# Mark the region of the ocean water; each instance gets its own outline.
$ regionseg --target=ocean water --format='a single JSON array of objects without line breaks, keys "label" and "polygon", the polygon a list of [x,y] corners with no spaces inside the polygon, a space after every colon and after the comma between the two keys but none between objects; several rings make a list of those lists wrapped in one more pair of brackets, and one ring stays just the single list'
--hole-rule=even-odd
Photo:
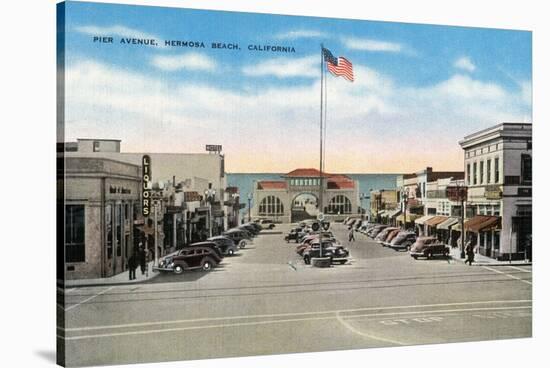
[{"label": "ocean water", "polygon": [[[253,185],[254,181],[263,180],[282,180],[281,175],[284,174],[270,173],[232,173],[227,175],[227,186],[234,186],[239,188],[241,203],[248,203],[247,197],[249,193],[253,193]],[[369,195],[370,190],[389,189],[396,189],[396,179],[401,174],[346,174],[359,182],[359,193],[364,193]],[[364,208],[370,208],[370,201],[366,198],[363,202]],[[250,205],[254,205],[253,200]],[[242,211],[247,212],[247,208]]]}]

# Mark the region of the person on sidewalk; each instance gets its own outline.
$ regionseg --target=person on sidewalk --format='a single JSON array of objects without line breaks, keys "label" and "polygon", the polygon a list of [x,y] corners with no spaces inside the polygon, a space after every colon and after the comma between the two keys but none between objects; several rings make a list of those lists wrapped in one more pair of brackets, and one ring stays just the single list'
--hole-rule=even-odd
[{"label": "person on sidewalk", "polygon": [[146,254],[143,246],[140,242],[140,244],[138,252],[138,259],[141,270],[142,275],[146,274],[145,273],[146,267]]},{"label": "person on sidewalk", "polygon": [[136,271],[138,264],[137,266],[137,261],[136,252],[132,252],[134,253],[129,257],[128,261],[129,279],[130,280],[132,280],[136,279]]},{"label": "person on sidewalk", "polygon": [[351,228],[348,235],[348,241],[350,242],[355,241],[354,235],[354,231],[353,228]]},{"label": "person on sidewalk", "polygon": [[471,266],[474,261],[475,254],[474,251],[474,247],[471,242],[471,240],[467,242],[465,250],[467,259],[466,257],[465,263],[467,263]]}]

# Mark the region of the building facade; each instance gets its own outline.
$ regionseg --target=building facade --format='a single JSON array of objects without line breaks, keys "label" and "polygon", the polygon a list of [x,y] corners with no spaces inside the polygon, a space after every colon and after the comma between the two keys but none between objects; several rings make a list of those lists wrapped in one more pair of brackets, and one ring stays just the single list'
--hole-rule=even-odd
[{"label": "building facade", "polygon": [[329,221],[341,220],[350,215],[360,214],[358,183],[346,175],[324,173],[322,179],[322,190],[320,190],[321,184],[321,179],[319,171],[315,169],[296,169],[282,176],[283,180],[258,181],[254,183],[253,199],[255,204],[251,210],[251,219],[264,218],[269,218],[277,222],[289,223],[316,217],[319,212],[319,204],[322,200],[323,213]]},{"label": "building facade", "polygon": [[468,239],[479,246],[480,253],[501,260],[531,258],[532,210],[532,125],[525,123],[503,123],[469,135],[459,142],[464,152],[464,166],[468,188],[467,213],[469,220],[465,227],[468,234]]}]

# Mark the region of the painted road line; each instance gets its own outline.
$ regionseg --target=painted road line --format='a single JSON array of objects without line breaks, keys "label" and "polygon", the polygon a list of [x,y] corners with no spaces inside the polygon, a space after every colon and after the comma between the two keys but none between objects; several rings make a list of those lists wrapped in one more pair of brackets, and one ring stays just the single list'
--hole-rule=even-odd
[{"label": "painted road line", "polygon": [[311,312],[290,313],[272,314],[233,316],[201,318],[181,320],[172,320],[152,322],[148,322],[124,324],[113,325],[93,326],[69,328],[65,328],[65,332],[78,331],[109,329],[125,328],[142,327],[169,324],[175,324],[214,321],[227,321],[243,319],[266,318],[308,316],[339,313],[342,314],[346,313],[365,312],[376,310],[390,310],[401,309],[422,308],[443,307],[490,304],[504,304],[531,303],[533,300],[506,300],[504,301],[488,301],[468,302],[416,305],[379,307],[360,308],[356,309],[334,310]]},{"label": "painted road line", "polygon": [[487,266],[484,266],[482,267],[493,272],[504,275],[510,278],[515,279],[519,281],[523,282],[527,284],[532,285],[532,282],[520,278],[498,270],[491,268]]},{"label": "painted road line", "polygon": [[341,317],[340,313],[336,312],[336,319],[345,327],[352,332],[363,337],[370,339],[372,339],[389,343],[402,346],[407,344],[397,340],[385,338],[371,334],[368,334],[357,329],[350,324]]},{"label": "painted road line", "polygon": [[70,306],[66,308],[65,309],[66,312],[79,306],[101,295],[114,288],[114,286],[112,286],[108,288],[86,299],[81,302]]},{"label": "painted road line", "polygon": [[528,273],[532,273],[532,270],[528,270],[513,266],[506,266],[513,269],[518,270],[522,272]]},{"label": "painted road line", "polygon": [[[346,322],[336,310],[336,313],[326,316],[312,316],[301,318],[292,318],[263,321],[240,322],[234,323],[224,323],[212,325],[192,326],[166,328],[162,328],[151,330],[145,330],[97,334],[73,336],[63,338],[66,340],[77,340],[101,338],[106,338],[123,336],[142,335],[161,333],[208,329],[217,329],[233,327],[255,326],[295,322],[300,322],[326,320],[336,319],[348,329],[352,328],[352,331],[361,333]],[[526,307],[480,308],[469,308],[462,310],[452,310],[452,312],[469,311],[501,310],[523,309],[532,308],[528,306]],[[378,336],[360,333],[365,337],[382,341],[390,342],[397,345],[405,345],[405,343],[394,340],[386,339]],[[373,314],[367,314],[356,317],[380,316],[382,315],[387,316],[393,313],[375,313]],[[418,313],[437,313],[437,311],[421,311]],[[394,314],[404,314],[405,312]]]}]

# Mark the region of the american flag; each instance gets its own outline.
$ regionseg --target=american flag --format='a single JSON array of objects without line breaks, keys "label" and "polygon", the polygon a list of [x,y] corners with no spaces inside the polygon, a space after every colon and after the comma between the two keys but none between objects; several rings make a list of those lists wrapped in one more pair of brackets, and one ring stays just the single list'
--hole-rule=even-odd
[{"label": "american flag", "polygon": [[334,57],[332,53],[327,49],[323,47],[322,54],[323,52],[324,61],[326,61],[328,70],[333,74],[337,76],[342,76],[351,82],[355,81],[354,80],[353,70],[353,66],[350,61],[343,57],[337,57],[339,58]]}]

